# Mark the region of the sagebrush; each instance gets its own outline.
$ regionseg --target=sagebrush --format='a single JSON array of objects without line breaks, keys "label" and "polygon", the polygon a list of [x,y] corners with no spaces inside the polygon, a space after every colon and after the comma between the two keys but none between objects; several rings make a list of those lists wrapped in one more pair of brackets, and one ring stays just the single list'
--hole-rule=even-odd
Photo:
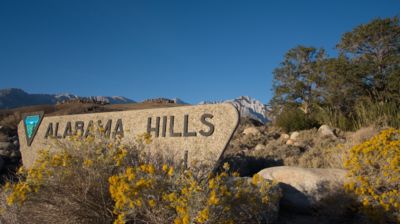
[{"label": "sagebrush", "polygon": [[[18,173],[18,178],[9,182],[2,190],[3,196],[1,221],[7,223],[194,223],[271,223],[277,215],[280,192],[275,184],[264,180],[257,176],[250,180],[238,177],[239,174],[228,172],[230,166],[226,163],[222,173],[206,175],[194,169],[185,167],[175,163],[173,158],[168,158],[161,155],[147,155],[143,149],[147,143],[151,142],[151,136],[144,134],[139,137],[137,142],[128,146],[121,144],[119,140],[111,140],[98,136],[90,136],[86,138],[75,136],[69,138],[67,142],[54,142],[58,147],[59,151],[42,150],[33,166],[28,169],[21,168]],[[12,212],[13,216],[7,215]]]}]

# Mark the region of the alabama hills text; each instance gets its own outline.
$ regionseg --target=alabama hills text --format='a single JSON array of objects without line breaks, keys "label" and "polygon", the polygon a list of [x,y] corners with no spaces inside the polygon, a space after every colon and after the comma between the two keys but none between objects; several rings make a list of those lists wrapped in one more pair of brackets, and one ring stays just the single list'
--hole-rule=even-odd
[{"label": "alabama hills text", "polygon": [[[47,127],[44,138],[54,137],[55,138],[65,138],[76,134],[87,137],[93,133],[95,127],[97,126],[107,138],[116,138],[117,136],[124,137],[125,133],[124,128],[124,123],[122,118],[117,119],[97,120],[95,125],[95,121],[91,120],[85,123],[84,121],[50,122]],[[212,124],[213,114],[205,113],[198,118],[205,128],[198,130],[190,130],[189,114],[185,114],[183,117],[183,126],[179,127],[175,124],[176,119],[175,116],[167,116],[147,117],[147,128],[143,132],[150,134],[154,137],[194,137],[198,135],[206,137],[210,136],[214,133],[215,127],[213,123]]]}]

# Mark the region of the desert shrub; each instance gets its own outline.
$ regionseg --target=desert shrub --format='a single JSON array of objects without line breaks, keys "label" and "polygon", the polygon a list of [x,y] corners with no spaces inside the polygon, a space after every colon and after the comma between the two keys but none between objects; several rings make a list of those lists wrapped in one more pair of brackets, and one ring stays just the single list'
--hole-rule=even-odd
[{"label": "desert shrub", "polygon": [[18,223],[110,223],[114,219],[114,215],[110,209],[113,205],[113,201],[108,193],[108,177],[114,174],[122,165],[134,163],[139,156],[138,145],[128,147],[120,144],[119,141],[112,141],[102,138],[96,138],[90,136],[84,140],[79,137],[75,136],[69,139],[67,143],[54,142],[60,151],[54,152],[47,150],[40,150],[38,157],[31,168],[27,169],[21,167],[18,173],[18,179],[15,183],[10,182],[5,185],[4,192],[7,196],[7,205],[13,207],[18,207],[17,220]]},{"label": "desert shrub", "polygon": [[277,126],[282,128],[287,132],[302,130],[308,129],[319,126],[319,124],[317,121],[307,114],[306,114],[301,110],[297,108],[293,108],[289,107],[290,108],[285,108],[276,118],[275,123]]},{"label": "desert shrub", "polygon": [[0,221],[7,223],[172,223],[268,223],[276,216],[278,208],[279,191],[275,184],[261,180],[257,175],[251,181],[229,174],[227,164],[224,172],[207,177],[195,168],[186,169],[180,164],[174,163],[172,159],[156,155],[149,156],[142,147],[152,139],[147,135],[141,135],[136,143],[128,146],[121,144],[119,140],[110,140],[95,136],[90,136],[84,139],[76,136],[70,137],[68,141],[62,142],[55,141],[58,151],[41,150],[33,166],[28,169],[22,168],[18,171],[18,179],[10,181],[2,190],[1,194],[5,201],[0,202],[2,212],[0,216]]},{"label": "desert shrub", "polygon": [[155,167],[151,164],[143,164],[138,167],[129,167],[123,172],[110,178],[110,191],[115,203],[114,212],[119,215],[115,223],[136,222],[140,221],[144,223],[173,223],[177,224],[200,223],[271,223],[278,209],[279,192],[275,185],[262,179],[256,174],[249,183],[245,178],[233,178],[238,175],[231,176],[225,171],[215,176],[202,180],[197,179],[190,170],[186,171],[176,171],[170,166]]},{"label": "desert shrub", "polygon": [[392,128],[383,131],[378,135],[363,143],[355,146],[350,151],[349,157],[344,165],[349,171],[350,180],[345,186],[348,191],[353,192],[359,197],[367,213],[378,220],[394,219],[400,222],[400,144],[400,130],[396,130]]}]

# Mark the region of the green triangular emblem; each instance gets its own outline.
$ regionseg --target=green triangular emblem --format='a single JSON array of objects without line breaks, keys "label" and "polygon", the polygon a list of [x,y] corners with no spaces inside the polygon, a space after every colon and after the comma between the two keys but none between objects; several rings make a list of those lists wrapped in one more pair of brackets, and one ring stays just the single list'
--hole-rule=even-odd
[{"label": "green triangular emblem", "polygon": [[38,113],[33,113],[24,115],[23,120],[24,125],[25,129],[26,138],[27,142],[27,145],[30,146],[35,136],[41,122],[43,118],[44,113],[42,112],[36,112]]}]

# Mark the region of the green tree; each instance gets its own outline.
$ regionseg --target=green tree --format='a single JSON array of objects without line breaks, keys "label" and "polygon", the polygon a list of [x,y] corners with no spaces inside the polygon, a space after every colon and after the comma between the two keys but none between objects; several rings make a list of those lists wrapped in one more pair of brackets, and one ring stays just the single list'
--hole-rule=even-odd
[{"label": "green tree", "polygon": [[344,55],[350,59],[352,64],[359,70],[357,73],[362,74],[362,78],[365,94],[376,100],[385,102],[394,100],[400,103],[400,26],[398,17],[382,19],[376,19],[367,24],[358,26],[350,32],[345,33],[337,47],[340,53]]},{"label": "green tree", "polygon": [[320,87],[321,99],[321,106],[327,106],[334,109],[342,112],[345,114],[349,114],[352,110],[352,108],[357,100],[363,93],[363,87],[364,85],[361,79],[362,74],[358,73],[358,69],[348,59],[342,55],[337,58],[330,58],[325,60],[323,66],[322,79]]},{"label": "green tree", "polygon": [[326,123],[347,130],[376,123],[398,126],[397,122],[391,122],[398,120],[400,104],[400,25],[398,16],[393,18],[375,19],[368,23],[355,27],[351,32],[344,33],[337,47],[339,53],[338,57],[328,58],[322,49],[301,46],[291,49],[285,54],[283,62],[273,71],[274,79],[273,83],[274,95],[270,103],[277,118],[281,112],[296,109],[302,109],[307,118],[313,118],[322,123]]},{"label": "green tree", "polygon": [[317,102],[320,94],[318,90],[321,80],[321,66],[326,54],[323,49],[317,49],[313,47],[298,46],[289,50],[285,55],[284,60],[279,67],[274,70],[274,81],[273,86],[274,92],[274,96],[270,103],[275,111],[280,110],[286,105],[294,105],[301,106],[301,108],[307,115],[312,109],[312,105]]}]

